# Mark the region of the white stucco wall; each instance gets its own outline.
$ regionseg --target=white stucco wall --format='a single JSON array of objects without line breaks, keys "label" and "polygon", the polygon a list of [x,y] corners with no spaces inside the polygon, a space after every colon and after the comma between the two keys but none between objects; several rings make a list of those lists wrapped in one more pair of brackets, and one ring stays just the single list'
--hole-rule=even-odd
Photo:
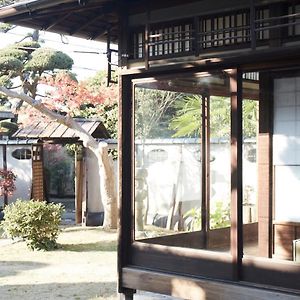
[{"label": "white stucco wall", "polygon": [[[31,145],[7,145],[7,168],[13,171],[17,176],[15,184],[16,185],[16,189],[12,196],[8,196],[8,202],[11,203],[18,199],[30,199],[31,194],[32,178],[32,163],[31,159],[22,159],[20,160],[15,158],[11,155],[14,150],[22,148],[31,149]],[[1,145],[0,150],[0,167],[3,168],[3,148]],[[3,196],[0,196],[0,206],[3,206]]]},{"label": "white stucco wall", "polygon": [[[182,203],[182,212],[183,214],[192,208],[200,208],[201,204],[201,182],[202,178],[201,163],[201,144],[190,139],[178,139],[170,140],[159,139],[155,140],[146,140],[145,144],[136,143],[137,161],[137,167],[143,166],[147,170],[146,183],[146,187],[148,194],[148,223],[151,223],[156,214],[167,216],[174,198]],[[210,159],[211,187],[210,191],[211,207],[213,210],[216,202],[221,201],[226,205],[230,203],[230,193],[231,167],[230,146],[228,141],[216,141],[211,142],[210,149]],[[252,204],[256,205],[257,179],[257,171],[256,162],[248,161],[246,155],[248,151],[244,151],[244,168],[243,181],[244,187],[250,188],[251,192],[248,197],[248,201]],[[247,141],[244,146],[256,149],[255,141]],[[158,155],[160,158],[153,156],[149,163],[149,153],[158,149]],[[144,164],[142,162],[144,156]]]},{"label": "white stucco wall", "polygon": [[91,212],[102,212],[103,210],[103,206],[101,201],[100,186],[100,181],[98,164],[97,159],[95,155],[91,150],[87,149],[86,150],[86,172],[87,176],[85,184],[87,185],[87,192],[86,196],[88,200],[87,207],[88,205],[88,211]]}]

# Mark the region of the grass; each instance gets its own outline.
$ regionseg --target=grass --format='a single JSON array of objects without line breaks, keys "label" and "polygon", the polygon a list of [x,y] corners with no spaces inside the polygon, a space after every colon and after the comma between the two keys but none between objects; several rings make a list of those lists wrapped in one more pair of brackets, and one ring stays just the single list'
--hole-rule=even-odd
[{"label": "grass", "polygon": [[81,252],[98,251],[103,252],[107,251],[109,252],[113,251],[117,251],[117,242],[115,241],[103,241],[99,242],[92,243],[76,244],[58,244],[58,249],[61,250],[68,251]]}]

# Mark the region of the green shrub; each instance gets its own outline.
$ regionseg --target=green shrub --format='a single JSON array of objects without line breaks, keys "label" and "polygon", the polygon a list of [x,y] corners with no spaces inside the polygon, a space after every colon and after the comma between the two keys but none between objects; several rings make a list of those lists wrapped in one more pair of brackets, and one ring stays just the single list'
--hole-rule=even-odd
[{"label": "green shrub", "polygon": [[5,207],[4,212],[4,220],[1,225],[4,231],[4,233],[7,237],[16,238],[21,238],[25,240],[28,247],[32,249],[42,250],[51,250],[57,247],[56,240],[60,231],[59,226],[61,220],[61,216],[64,210],[61,204],[53,204],[55,203],[48,204],[43,201],[24,201],[19,200]]}]

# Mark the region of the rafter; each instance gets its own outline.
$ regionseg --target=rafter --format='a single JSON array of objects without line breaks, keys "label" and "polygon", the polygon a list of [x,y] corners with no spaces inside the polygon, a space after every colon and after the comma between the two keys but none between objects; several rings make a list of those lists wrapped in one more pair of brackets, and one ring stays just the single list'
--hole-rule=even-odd
[{"label": "rafter", "polygon": [[47,30],[45,31],[49,30],[60,23],[60,22],[65,20],[66,19],[73,14],[72,13],[72,12],[67,13],[69,14],[63,15],[59,18],[57,19],[53,22],[47,25],[43,26],[44,30]]},{"label": "rafter", "polygon": [[[72,29],[69,33],[71,35],[75,34],[77,32],[82,30],[86,28],[92,24],[97,20],[103,17],[104,15],[105,14],[101,14],[96,16],[88,19],[90,20],[86,22],[85,22],[79,26],[74,26],[76,27]],[[109,26],[109,23],[102,21],[100,22],[104,24],[102,25]]]}]

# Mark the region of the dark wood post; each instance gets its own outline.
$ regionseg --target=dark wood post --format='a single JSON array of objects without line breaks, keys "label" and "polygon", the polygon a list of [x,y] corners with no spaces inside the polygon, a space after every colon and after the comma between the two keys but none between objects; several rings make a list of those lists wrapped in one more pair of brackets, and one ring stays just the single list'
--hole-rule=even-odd
[{"label": "dark wood post", "polygon": [[119,210],[120,208],[119,215],[118,258],[118,287],[119,293],[123,293],[125,295],[125,299],[133,299],[133,290],[129,290],[122,287],[122,280],[123,268],[131,262],[131,246],[134,236],[134,204],[133,206],[134,190],[133,184],[134,182],[134,168],[132,146],[134,137],[133,134],[133,119],[132,90],[130,78],[122,76],[119,81],[121,99],[119,101],[119,150]]},{"label": "dark wood post", "polygon": [[[6,171],[7,171],[7,145],[3,145],[3,170]],[[7,190],[5,190],[4,193],[3,197],[4,201],[4,206],[8,205],[8,199]]]},{"label": "dark wood post", "polygon": [[84,176],[83,165],[83,156],[84,150],[83,148],[77,151],[76,150],[75,159],[75,164],[76,164],[75,168],[76,172],[75,177],[76,178],[75,185],[75,198],[76,196],[75,203],[75,212],[76,210],[75,218],[76,224],[81,224],[82,222],[82,213],[83,193]]},{"label": "dark wood post", "polygon": [[[134,207],[133,203],[134,189],[134,174],[133,151],[132,146],[134,142],[133,129],[133,119],[132,89],[131,78],[120,75],[119,78],[119,129],[118,143],[119,165],[119,204],[118,259],[118,292],[122,293],[121,298],[128,300],[133,298],[133,294],[135,290],[125,288],[122,286],[123,272],[123,268],[131,262],[131,246],[134,236]],[[119,0],[118,3],[119,27],[119,31],[121,34],[119,38],[119,56],[121,56],[121,60],[119,60],[119,67],[121,68],[126,67],[128,51],[128,14],[126,5],[123,0]]]},{"label": "dark wood post", "polygon": [[242,262],[243,242],[242,228],[243,224],[242,213],[242,143],[242,75],[239,70],[234,69],[229,72],[230,78],[231,108],[231,251],[233,262],[233,279],[240,280],[242,268],[241,267]]}]

